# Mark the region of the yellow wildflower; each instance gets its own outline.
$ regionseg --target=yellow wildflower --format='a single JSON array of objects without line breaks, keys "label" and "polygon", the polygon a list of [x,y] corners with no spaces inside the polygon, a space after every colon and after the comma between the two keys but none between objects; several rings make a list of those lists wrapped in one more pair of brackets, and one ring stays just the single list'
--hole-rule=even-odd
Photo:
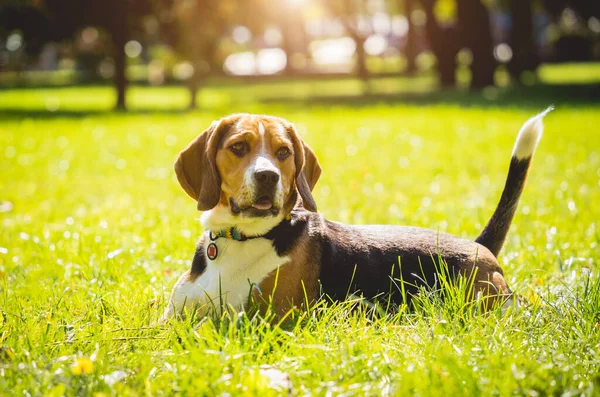
[{"label": "yellow wildflower", "polygon": [[75,375],[90,374],[93,370],[94,365],[90,358],[84,357],[78,357],[76,360],[75,364],[71,366],[71,370]]}]

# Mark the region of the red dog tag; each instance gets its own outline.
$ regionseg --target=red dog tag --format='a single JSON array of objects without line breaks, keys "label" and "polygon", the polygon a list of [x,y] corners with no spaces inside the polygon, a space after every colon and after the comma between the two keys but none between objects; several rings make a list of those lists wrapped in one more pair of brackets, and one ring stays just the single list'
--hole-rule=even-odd
[{"label": "red dog tag", "polygon": [[215,260],[218,254],[218,249],[216,244],[214,243],[210,243],[207,248],[207,257],[211,260]]}]

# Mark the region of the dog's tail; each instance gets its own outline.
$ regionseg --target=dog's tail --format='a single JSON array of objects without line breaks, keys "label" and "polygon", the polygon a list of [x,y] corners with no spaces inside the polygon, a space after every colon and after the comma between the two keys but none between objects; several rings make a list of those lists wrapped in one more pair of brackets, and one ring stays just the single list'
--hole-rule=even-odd
[{"label": "dog's tail", "polygon": [[518,135],[513,151],[506,183],[496,210],[482,232],[476,240],[476,242],[486,247],[496,256],[500,252],[508,232],[527,178],[528,171],[537,145],[543,133],[543,125],[542,120],[545,115],[554,108],[550,107],[543,112],[527,120],[522,127]]}]

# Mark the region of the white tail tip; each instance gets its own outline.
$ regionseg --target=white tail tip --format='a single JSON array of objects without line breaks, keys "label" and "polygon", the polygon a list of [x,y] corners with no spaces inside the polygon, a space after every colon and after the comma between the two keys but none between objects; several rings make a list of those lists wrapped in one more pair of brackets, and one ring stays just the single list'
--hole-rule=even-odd
[{"label": "white tail tip", "polygon": [[546,114],[553,110],[554,106],[551,106],[542,112],[526,121],[521,128],[516,141],[512,154],[512,156],[518,160],[526,159],[532,156],[543,133],[543,119]]}]

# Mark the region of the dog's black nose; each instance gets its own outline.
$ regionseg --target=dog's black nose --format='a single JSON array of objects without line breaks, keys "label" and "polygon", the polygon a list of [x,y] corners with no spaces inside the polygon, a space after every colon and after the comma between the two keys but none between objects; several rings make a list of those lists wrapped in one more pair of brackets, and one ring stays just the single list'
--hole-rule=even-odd
[{"label": "dog's black nose", "polygon": [[257,183],[262,187],[272,187],[278,182],[280,177],[278,173],[272,170],[259,170],[254,172],[254,177]]}]

